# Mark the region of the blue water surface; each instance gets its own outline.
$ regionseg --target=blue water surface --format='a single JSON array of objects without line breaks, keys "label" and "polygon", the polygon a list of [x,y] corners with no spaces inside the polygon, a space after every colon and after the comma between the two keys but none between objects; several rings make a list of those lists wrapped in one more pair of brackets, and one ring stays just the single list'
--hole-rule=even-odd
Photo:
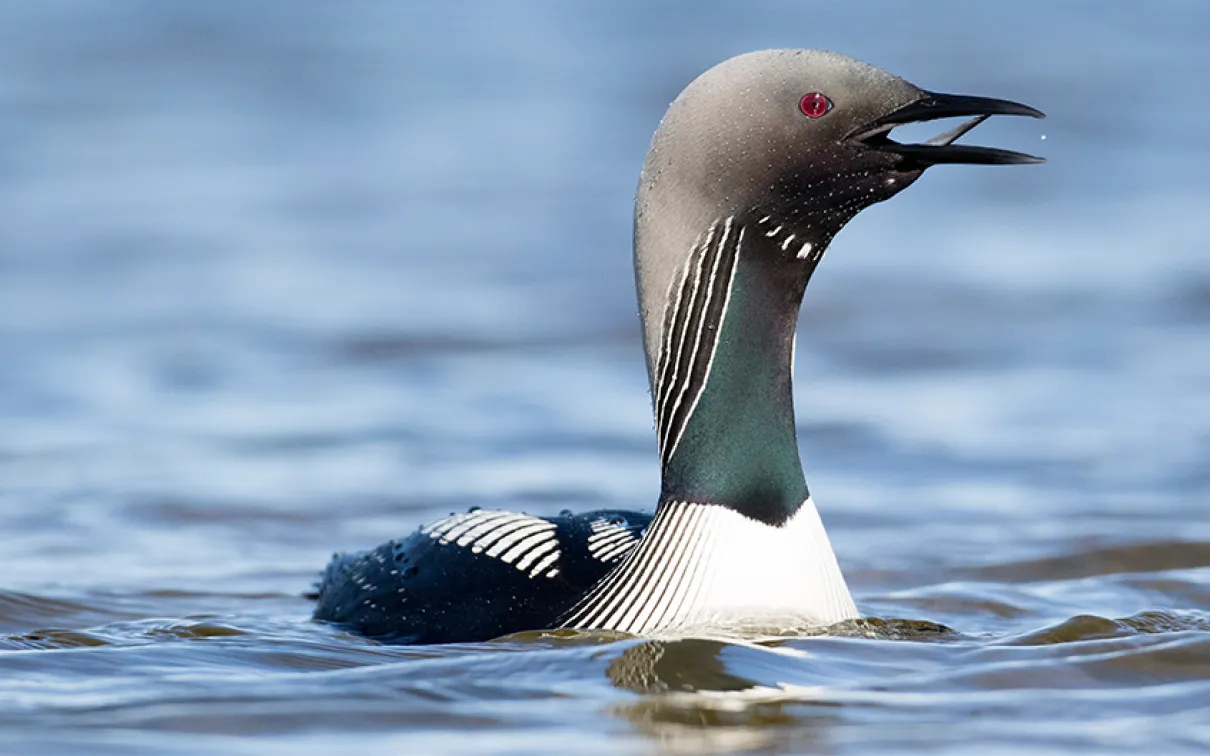
[{"label": "blue water surface", "polygon": [[[7,753],[525,753],[770,752],[889,753],[1199,752],[1210,747],[1210,214],[1206,3],[717,2],[204,2],[53,0],[0,6],[0,749]],[[698,73],[733,54],[766,47],[819,47],[847,53],[930,89],[1019,99],[1047,111],[1049,120],[993,119],[965,140],[1046,155],[1045,167],[935,169],[899,198],[864,212],[836,240],[807,293],[797,351],[796,400],[806,476],[863,614],[942,623],[956,632],[940,637],[887,630],[766,643],[528,635],[478,645],[416,649],[383,647],[310,622],[305,592],[332,551],[368,547],[471,504],[549,514],[565,508],[652,508],[659,483],[630,260],[631,200],[647,142],[668,102]]]}]

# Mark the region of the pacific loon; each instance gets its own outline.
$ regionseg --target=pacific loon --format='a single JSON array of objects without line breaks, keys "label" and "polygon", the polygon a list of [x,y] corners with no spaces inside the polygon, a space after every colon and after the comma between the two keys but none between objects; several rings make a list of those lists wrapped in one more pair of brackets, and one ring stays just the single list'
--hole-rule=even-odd
[{"label": "pacific loon", "polygon": [[[799,309],[806,285],[835,234],[861,210],[901,192],[933,164],[1035,164],[1042,159],[1008,150],[954,144],[957,139],[993,114],[1044,117],[1038,110],[1011,101],[926,92],[888,73],[838,54],[806,50],[767,50],[734,57],[699,76],[673,101],[653,138],[641,175],[635,207],[634,260],[647,366],[652,393],[662,484],[655,515],[610,511],[548,517],[474,509],[426,525],[407,537],[366,552],[336,556],[321,577],[314,616],[372,637],[403,643],[475,642],[519,631],[562,627],[604,629],[649,635],[679,634],[721,628],[826,626],[858,615],[805,481],[799,458],[792,401],[791,364]],[[889,133],[897,126],[949,117],[971,117],[959,126],[921,143],[896,143]]]}]

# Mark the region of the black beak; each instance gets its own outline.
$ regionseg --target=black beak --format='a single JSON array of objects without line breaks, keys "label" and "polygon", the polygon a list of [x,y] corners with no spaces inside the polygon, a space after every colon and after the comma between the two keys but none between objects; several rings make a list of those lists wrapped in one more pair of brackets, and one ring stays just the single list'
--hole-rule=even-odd
[{"label": "black beak", "polygon": [[[932,165],[947,163],[994,165],[1042,163],[1045,159],[1023,153],[987,147],[956,145],[952,143],[992,115],[1018,115],[1039,118],[1046,117],[1041,111],[1020,103],[990,98],[925,92],[921,98],[866,125],[850,136],[849,140],[864,147],[898,154],[904,158],[903,170],[922,170]],[[961,116],[975,116],[972,119],[934,138],[919,144],[900,144],[890,139],[888,135],[893,128],[907,124]]]}]

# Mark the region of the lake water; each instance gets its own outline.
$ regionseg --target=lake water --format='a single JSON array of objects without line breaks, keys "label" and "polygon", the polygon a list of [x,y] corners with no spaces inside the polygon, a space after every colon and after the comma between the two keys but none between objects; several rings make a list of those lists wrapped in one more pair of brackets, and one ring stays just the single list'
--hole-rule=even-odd
[{"label": "lake water", "polygon": [[[0,751],[7,753],[538,753],[766,752],[889,753],[1205,752],[1210,746],[1210,153],[1209,3],[861,3],[519,3],[79,2],[6,3],[0,9]],[[872,620],[843,634],[762,644],[537,634],[457,647],[389,648],[310,622],[305,592],[332,551],[369,547],[467,505],[526,509],[651,508],[659,485],[630,264],[630,201],[647,142],[666,105],[695,74],[740,51],[779,46],[832,48],[895,72],[928,89],[1021,99],[1050,113],[1049,120],[993,119],[967,140],[1046,154],[1045,167],[936,169],[897,199],[865,212],[838,237],[806,295],[796,369],[801,445],[808,478],[861,611]],[[929,633],[882,619],[944,623],[953,633]]]}]

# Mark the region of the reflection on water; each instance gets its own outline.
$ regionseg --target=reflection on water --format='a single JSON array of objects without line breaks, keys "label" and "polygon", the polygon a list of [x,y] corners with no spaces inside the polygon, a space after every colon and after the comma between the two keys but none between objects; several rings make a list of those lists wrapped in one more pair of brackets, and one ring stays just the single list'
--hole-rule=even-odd
[{"label": "reflection on water", "polygon": [[[992,642],[960,636],[913,623],[861,623],[864,627],[835,628],[825,637],[760,644],[698,639],[640,642],[626,649],[608,665],[607,674],[615,685],[642,695],[639,700],[615,706],[615,711],[668,746],[714,749],[811,742],[826,746],[838,740],[830,728],[844,728],[847,719],[838,708],[886,710],[886,721],[898,721],[905,712],[919,712],[927,698],[973,715],[998,698],[997,692],[1033,686],[1041,682],[1075,692],[1143,684],[1159,669],[1189,663],[1189,668],[1164,674],[1165,679],[1204,683],[1210,675],[1210,612],[1151,612],[1115,620],[1085,615],[1021,637]],[[1098,717],[1182,712],[1185,708],[1176,696],[1162,695],[1131,703],[1115,713],[1110,698]],[[1067,715],[1039,706],[1030,713],[1039,724]],[[1025,655],[1010,649],[1020,646],[1059,646],[1053,650]],[[862,642],[841,641],[850,632],[861,635]],[[938,645],[921,645],[920,640],[942,640]],[[1021,745],[1032,736],[1020,732]]]},{"label": "reflection on water", "polygon": [[[936,3],[924,9],[876,0],[857,9],[795,2],[560,5],[532,2],[421,6],[381,3],[63,2],[0,6],[0,649],[0,751],[19,752],[626,752],[1191,751],[1210,749],[1210,529],[1207,203],[1204,86],[1210,6],[1186,3],[1084,5]],[[807,476],[865,621],[810,638],[649,640],[596,634],[530,633],[483,644],[417,649],[385,647],[309,622],[308,588],[331,551],[369,547],[469,504],[536,511],[651,507],[658,482],[629,256],[630,200],[647,141],[667,102],[694,74],[731,54],[768,46],[823,46],[867,60],[929,88],[1018,98],[1050,113],[1047,122],[988,121],[978,141],[1047,155],[1049,164],[1032,170],[950,169],[864,214],[840,235],[808,291],[798,349],[796,404]]]},{"label": "reflection on water", "polygon": [[[627,649],[608,666],[607,675],[616,686],[641,694],[658,694],[675,692],[712,693],[751,691],[771,685],[781,686],[788,682],[786,660],[805,659],[810,656],[787,640],[757,642],[737,639],[690,638],[679,640],[654,640],[642,642]],[[812,630],[795,637],[825,636],[836,638],[850,637],[881,640],[924,641],[959,637],[947,628],[928,622],[866,618]],[[728,663],[723,653],[746,649],[756,652],[750,659],[759,661],[757,665]],[[821,677],[812,684],[825,682]]]}]

